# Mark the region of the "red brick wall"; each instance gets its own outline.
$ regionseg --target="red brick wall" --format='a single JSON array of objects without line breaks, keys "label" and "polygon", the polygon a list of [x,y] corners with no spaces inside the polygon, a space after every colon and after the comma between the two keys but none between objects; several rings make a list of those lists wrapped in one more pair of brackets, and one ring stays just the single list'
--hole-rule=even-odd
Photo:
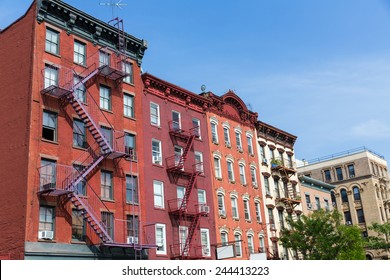
[{"label": "red brick wall", "polygon": [[0,126],[2,130],[0,138],[0,204],[2,208],[0,212],[0,254],[8,254],[11,259],[18,259],[23,258],[26,219],[31,219],[26,214],[28,189],[27,191],[29,136],[31,132],[30,119],[32,76],[32,54],[34,40],[35,18],[35,5],[33,5],[25,15],[9,27],[0,33]]}]

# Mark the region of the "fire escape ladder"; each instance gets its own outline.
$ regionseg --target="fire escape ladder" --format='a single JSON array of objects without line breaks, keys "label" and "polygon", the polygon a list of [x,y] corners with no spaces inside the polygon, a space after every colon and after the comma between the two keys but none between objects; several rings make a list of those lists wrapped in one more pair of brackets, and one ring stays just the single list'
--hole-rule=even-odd
[{"label": "fire escape ladder", "polygon": [[[113,243],[113,240],[106,230],[106,226],[101,222],[100,223],[96,213],[94,213],[93,208],[87,203],[88,199],[82,199],[76,192],[72,192],[69,196],[70,200],[77,210],[80,210],[82,215],[83,215],[84,220],[89,224],[92,229],[99,237],[103,242],[104,243]],[[103,205],[105,204],[99,199],[101,198],[97,197]],[[98,195],[94,192],[92,193],[96,196]]]},{"label": "fire escape ladder", "polygon": [[184,258],[189,257],[189,255],[188,253],[191,247],[193,239],[193,237],[197,228],[198,228],[200,221],[200,214],[196,214],[191,223],[188,229],[188,233],[183,250],[182,251],[182,257]]},{"label": "fire escape ladder", "polygon": [[187,158],[188,153],[192,147],[194,142],[195,136],[196,135],[191,135],[187,140],[185,148],[182,155],[183,159],[183,165],[184,163]]},{"label": "fire escape ladder", "polygon": [[188,204],[190,195],[196,183],[197,176],[201,173],[197,172],[193,172],[189,180],[183,197],[182,202],[179,209],[181,212],[185,212],[187,209]]},{"label": "fire escape ladder", "polygon": [[82,103],[78,98],[75,98],[74,93],[67,95],[66,97],[68,101],[74,109],[77,114],[81,119],[84,123],[87,129],[88,129],[95,140],[99,145],[101,147],[102,151],[103,154],[107,154],[113,152],[113,149],[108,141],[90,115],[83,104]]}]

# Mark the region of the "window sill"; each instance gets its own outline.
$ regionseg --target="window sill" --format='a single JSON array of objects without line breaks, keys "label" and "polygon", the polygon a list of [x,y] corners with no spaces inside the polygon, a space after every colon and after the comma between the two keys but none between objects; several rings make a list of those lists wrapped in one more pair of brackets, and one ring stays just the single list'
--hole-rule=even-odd
[{"label": "window sill", "polygon": [[49,243],[57,243],[55,239],[38,239],[38,242]]},{"label": "window sill", "polygon": [[237,221],[241,220],[238,218],[240,217],[233,217],[232,220]]},{"label": "window sill", "polygon": [[78,66],[82,67],[86,69],[88,68],[87,65],[83,64],[73,61],[73,65],[74,64]]},{"label": "window sill", "polygon": [[162,164],[152,163],[152,166],[162,168],[164,168]]},{"label": "window sill", "polygon": [[137,202],[135,203],[126,201],[126,204],[129,205],[139,206],[139,202]]},{"label": "window sill", "polygon": [[49,51],[45,50],[45,53],[52,55],[56,57],[61,58],[61,55],[56,53],[53,53]]},{"label": "window sill", "polygon": [[123,80],[123,83],[127,85],[133,86],[134,87],[135,86],[134,82],[128,82]]},{"label": "window sill", "polygon": [[154,210],[164,211],[167,210],[163,207],[154,206]]},{"label": "window sill", "polygon": [[77,146],[72,146],[72,148],[83,151],[86,151],[88,149],[83,147]]},{"label": "window sill", "polygon": [[134,117],[132,117],[124,115],[124,118],[127,119],[131,120],[136,121],[136,118]]},{"label": "window sill", "polygon": [[151,122],[151,126],[157,128],[157,129],[161,129],[161,126],[156,124],[152,124]]},{"label": "window sill", "polygon": [[107,198],[101,198],[102,201],[107,202],[115,203],[115,200]]},{"label": "window sill", "polygon": [[222,177],[215,177],[216,180],[221,181],[222,181]]},{"label": "window sill", "polygon": [[114,114],[113,111],[112,111],[109,109],[107,109],[99,107],[102,111],[107,113]]},{"label": "window sill", "polygon": [[46,139],[42,138],[41,139],[42,141],[48,143],[52,144],[59,145],[59,142]]}]

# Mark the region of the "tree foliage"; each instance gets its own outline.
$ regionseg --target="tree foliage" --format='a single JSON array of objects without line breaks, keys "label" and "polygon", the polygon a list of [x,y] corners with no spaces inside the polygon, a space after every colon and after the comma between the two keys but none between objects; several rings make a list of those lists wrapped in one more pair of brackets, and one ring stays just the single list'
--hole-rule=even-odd
[{"label": "tree foliage", "polygon": [[366,244],[368,248],[373,249],[381,250],[385,251],[390,252],[390,222],[386,222],[388,223],[381,224],[377,223],[373,223],[369,228],[370,230],[374,231],[379,235],[377,236],[370,236],[367,238],[367,242]]},{"label": "tree foliage", "polygon": [[283,246],[299,253],[302,258],[306,260],[329,260],[344,259],[352,260],[365,258],[364,247],[364,242],[358,227],[352,226],[346,226],[341,223],[341,215],[337,212],[325,212],[319,209],[308,216],[302,215],[297,221],[287,218],[287,222],[289,226],[281,231],[281,236],[280,240]]}]

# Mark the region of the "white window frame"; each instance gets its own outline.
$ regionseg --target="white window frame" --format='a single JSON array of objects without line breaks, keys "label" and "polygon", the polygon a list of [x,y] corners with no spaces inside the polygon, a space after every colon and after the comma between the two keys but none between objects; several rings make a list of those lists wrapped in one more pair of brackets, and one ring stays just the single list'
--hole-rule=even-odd
[{"label": "white window frame", "polygon": [[[210,242],[209,229],[203,228],[201,228],[200,231],[200,235],[202,250],[202,256],[205,257],[210,257],[211,255]],[[204,237],[206,238],[203,238]]]},{"label": "white window frame", "polygon": [[[161,224],[157,223],[156,225],[155,223],[155,235],[156,245],[160,247],[156,248],[156,254],[159,255],[166,255],[167,253],[166,226],[165,224]],[[158,235],[158,230],[161,230],[161,239]],[[161,249],[159,248],[162,247]]]},{"label": "white window frame", "polygon": [[[224,194],[219,192],[218,194],[217,192],[217,202],[219,214],[219,216],[226,216],[226,211],[225,200],[225,196]],[[225,213],[225,215],[221,215],[221,212],[219,211],[224,211]],[[221,197],[221,201],[220,199]],[[220,205],[221,204],[223,205]]]},{"label": "white window frame", "polygon": [[218,136],[218,124],[214,121],[213,120],[210,122],[211,130],[211,137],[212,141],[214,144],[218,144],[219,143]]},{"label": "white window frame", "polygon": [[218,179],[222,179],[221,161],[220,157],[214,156],[214,169],[215,177]]},{"label": "white window frame", "polygon": [[[159,105],[153,102],[150,102],[150,121],[151,125],[160,126],[160,110]],[[155,109],[156,113],[154,115],[153,112]]]},{"label": "white window frame", "polygon": [[134,82],[133,65],[131,62],[127,61],[123,61],[122,64],[122,69],[124,73],[129,74],[129,75],[123,78],[123,82],[130,84],[133,84]]},{"label": "white window frame", "polygon": [[253,136],[249,134],[246,135],[248,147],[248,152],[250,155],[254,155],[253,140]]},{"label": "white window frame", "polygon": [[229,148],[231,147],[230,133],[230,129],[229,127],[225,125],[224,127],[223,125],[224,137],[225,146]]},{"label": "white window frame", "polygon": [[228,178],[229,182],[233,183],[235,182],[234,169],[234,163],[231,159],[227,159],[226,164],[227,162],[227,170]]},{"label": "white window frame", "polygon": [[242,138],[242,134],[239,130],[235,130],[235,134],[236,142],[237,149],[239,152],[243,152]]},{"label": "white window frame", "polygon": [[196,138],[201,139],[201,125],[200,120],[196,118],[192,118],[193,131],[194,131]]},{"label": "white window frame", "polygon": [[87,48],[85,43],[75,40],[74,43],[74,63],[81,65],[86,65],[86,48]]},{"label": "white window frame", "polygon": [[109,66],[110,64],[110,53],[105,52],[101,50],[99,50],[99,66],[105,66],[105,65]]},{"label": "white window frame", "polygon": [[203,175],[204,171],[203,154],[202,152],[196,151],[194,153],[195,158],[196,170],[196,171],[201,172]]},{"label": "white window frame", "polygon": [[59,55],[60,49],[60,32],[48,27],[46,27],[45,46],[45,51],[54,54]]},{"label": "white window frame", "polygon": [[249,254],[253,254],[255,253],[254,242],[254,236],[252,234],[248,234],[247,237],[248,243],[247,241],[248,246],[248,250]]},{"label": "white window frame", "polygon": [[184,251],[186,243],[188,236],[188,226],[179,226],[179,238],[180,254],[187,256],[188,254],[188,248],[187,251]]},{"label": "white window frame", "polygon": [[110,111],[112,107],[111,92],[111,88],[110,88],[106,86],[100,85],[99,91],[100,97],[100,108],[106,110]]},{"label": "white window frame", "polygon": [[242,249],[242,238],[240,233],[235,233],[234,235],[235,245],[236,257],[238,258],[242,258],[243,254]]},{"label": "white window frame", "polygon": [[[162,145],[161,141],[156,139],[152,139],[152,158],[152,163],[158,165],[162,165]],[[153,143],[158,143],[158,150],[154,150],[153,148],[156,147],[157,147],[156,145],[153,145]]]},{"label": "white window frame", "polygon": [[164,193],[164,184],[162,181],[154,180],[153,183],[154,204],[155,209],[156,208],[163,209],[165,208]]},{"label": "white window frame", "polygon": [[262,223],[261,210],[261,206],[259,201],[255,201],[255,205],[256,219],[257,223]]},{"label": "white window frame", "polygon": [[246,221],[251,221],[250,205],[249,201],[250,200],[245,198],[244,200],[243,198],[244,212],[244,217]]},{"label": "white window frame", "polygon": [[251,180],[252,186],[256,187],[258,186],[257,179],[257,170],[255,166],[250,166],[250,170]]},{"label": "white window frame", "polygon": [[220,234],[221,242],[222,246],[227,246],[229,241],[227,240],[229,240],[228,237],[228,233],[225,231],[221,231]]},{"label": "white window frame", "polygon": [[235,196],[231,196],[231,202],[232,218],[235,219],[239,219],[239,215],[238,202],[238,198]]},{"label": "white window frame", "polygon": [[[198,189],[198,204],[201,205],[206,205],[207,203],[206,190],[202,189]],[[202,199],[203,197],[203,201]]]},{"label": "white window frame", "polygon": [[[173,109],[172,114],[172,129],[175,131],[180,131],[182,127],[181,122],[181,113],[177,111],[174,111]],[[177,119],[174,118],[178,117],[177,118]]]},{"label": "white window frame", "polygon": [[123,97],[124,111],[124,116],[130,118],[134,118],[135,116],[135,115],[134,96],[129,94],[124,93]]},{"label": "white window frame", "polygon": [[243,163],[239,163],[239,169],[240,179],[240,183],[245,186],[246,185],[247,185],[245,170],[245,165]]},{"label": "white window frame", "polygon": [[45,66],[44,75],[44,88],[47,88],[51,86],[58,86],[59,69],[57,67],[50,65],[46,64]]}]

